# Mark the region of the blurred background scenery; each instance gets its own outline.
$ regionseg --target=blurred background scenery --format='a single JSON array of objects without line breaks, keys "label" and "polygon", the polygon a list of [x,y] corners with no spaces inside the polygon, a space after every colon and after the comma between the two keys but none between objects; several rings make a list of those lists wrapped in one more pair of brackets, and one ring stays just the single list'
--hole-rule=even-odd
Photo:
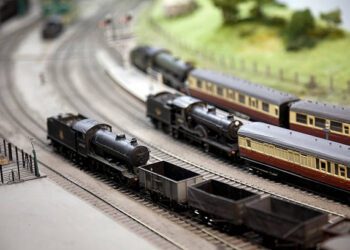
[{"label": "blurred background scenery", "polygon": [[198,66],[209,68],[231,74],[281,90],[290,92],[305,98],[337,103],[350,104],[350,75],[348,53],[350,46],[349,32],[350,26],[350,2],[345,0],[328,1],[324,0],[318,1],[304,0],[298,1],[278,0],[254,0],[250,1],[240,0],[160,0],[151,2],[139,17],[136,32],[139,43],[146,43],[153,44],[170,49],[175,54]]},{"label": "blurred background scenery", "polygon": [[[322,0],[317,1],[307,0],[294,1],[288,0],[155,0],[145,2],[141,11],[134,12],[135,36],[138,43],[168,48],[174,54],[199,67],[203,67],[230,74],[278,89],[290,92],[304,98],[350,105],[350,62],[349,58],[350,44],[350,2],[346,0],[336,0],[332,1]],[[42,14],[46,22],[42,35],[46,38],[58,36],[67,26],[79,17],[79,9],[83,8],[90,1],[58,0],[40,0]],[[30,0],[0,0],[0,19],[2,24],[12,17],[24,15],[30,7]]]}]

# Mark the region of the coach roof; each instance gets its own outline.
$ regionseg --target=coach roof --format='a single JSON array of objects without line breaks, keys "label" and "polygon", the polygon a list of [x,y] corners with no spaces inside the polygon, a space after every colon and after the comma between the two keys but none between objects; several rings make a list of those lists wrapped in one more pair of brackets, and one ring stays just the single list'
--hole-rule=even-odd
[{"label": "coach roof", "polygon": [[279,105],[293,101],[299,100],[298,97],[288,93],[283,92],[261,85],[253,83],[231,76],[203,69],[195,69],[191,71],[190,75],[197,78],[228,88],[233,89],[239,92],[256,98],[267,102],[272,104]]},{"label": "coach roof", "polygon": [[342,106],[323,103],[312,101],[308,101],[302,100],[304,101],[299,101],[292,104],[291,106],[291,110],[293,111],[310,114],[314,115],[318,117],[326,118],[334,120],[343,122],[350,123],[350,107],[344,107]]},{"label": "coach roof", "polygon": [[258,140],[263,142],[268,143],[285,148],[294,150],[302,153],[311,155],[336,162],[343,164],[350,167],[350,146],[331,141],[301,133],[282,128],[275,126],[259,122],[255,122],[242,126],[237,133],[241,136],[246,136],[250,138]]}]

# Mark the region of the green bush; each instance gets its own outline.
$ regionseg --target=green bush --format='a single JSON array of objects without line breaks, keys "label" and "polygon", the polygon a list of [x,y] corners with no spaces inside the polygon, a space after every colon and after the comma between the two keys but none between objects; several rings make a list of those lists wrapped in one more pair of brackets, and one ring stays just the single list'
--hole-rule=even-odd
[{"label": "green bush", "polygon": [[304,47],[313,47],[316,41],[311,35],[315,27],[315,21],[309,9],[306,9],[301,11],[296,11],[294,12],[290,21],[286,29],[286,46],[287,50],[296,50],[300,49]]}]

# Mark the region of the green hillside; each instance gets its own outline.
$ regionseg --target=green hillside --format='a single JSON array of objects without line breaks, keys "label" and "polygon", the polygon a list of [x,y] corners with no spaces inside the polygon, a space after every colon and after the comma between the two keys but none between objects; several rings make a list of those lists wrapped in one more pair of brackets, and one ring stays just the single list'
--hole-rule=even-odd
[{"label": "green hillside", "polygon": [[[157,1],[141,15],[137,27],[137,34],[140,43],[148,43],[169,48],[175,54],[193,62],[198,66],[210,68],[226,72],[232,74],[282,90],[292,92],[302,97],[331,102],[350,104],[348,80],[350,82],[350,61],[348,55],[350,48],[350,35],[348,34],[343,38],[329,39],[319,42],[316,47],[295,52],[287,52],[284,47],[279,27],[253,22],[244,22],[229,26],[222,26],[221,12],[212,5],[210,0],[196,0],[200,5],[199,9],[188,16],[170,19],[165,18],[162,11],[161,2]],[[292,14],[290,10],[273,6],[268,6],[263,10],[273,16],[278,15],[287,18]],[[310,84],[311,77],[316,84]],[[150,20],[154,21],[157,26],[151,24]]]}]

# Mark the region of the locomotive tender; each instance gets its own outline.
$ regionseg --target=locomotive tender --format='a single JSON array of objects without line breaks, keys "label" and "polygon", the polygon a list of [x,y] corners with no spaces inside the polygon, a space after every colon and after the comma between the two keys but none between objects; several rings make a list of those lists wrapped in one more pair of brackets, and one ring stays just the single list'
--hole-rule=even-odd
[{"label": "locomotive tender", "polygon": [[[308,133],[315,136],[332,140],[342,143],[350,145],[350,108],[308,101],[304,101],[293,95],[266,87],[258,84],[254,84],[237,78],[208,70],[195,68],[189,64],[187,67],[182,67],[182,72],[179,73],[181,62],[175,58],[170,59],[171,55],[168,51],[158,49],[156,54],[148,53],[142,63],[144,68],[150,68],[159,72],[163,77],[164,83],[182,92],[232,112],[236,112],[246,115],[253,121],[260,121],[302,132]],[[146,54],[141,51],[157,50],[148,46],[141,46],[132,51],[131,56],[131,61],[135,66],[141,63],[136,63],[139,53]],[[168,59],[164,64],[159,60],[156,66],[153,64],[154,58],[160,57],[164,53]],[[184,75],[187,75],[186,80],[182,80]]]},{"label": "locomotive tender", "polygon": [[[85,117],[81,115],[65,114],[47,118],[48,139],[50,139],[53,146],[73,159],[94,166],[101,167],[108,171],[115,173],[118,177],[130,183],[137,181],[136,172],[136,167],[143,165],[149,160],[149,151],[147,147],[138,145],[136,138],[129,139],[123,134],[116,134],[112,132],[112,128],[107,124],[101,123]],[[122,161],[123,165],[119,164]]]}]

